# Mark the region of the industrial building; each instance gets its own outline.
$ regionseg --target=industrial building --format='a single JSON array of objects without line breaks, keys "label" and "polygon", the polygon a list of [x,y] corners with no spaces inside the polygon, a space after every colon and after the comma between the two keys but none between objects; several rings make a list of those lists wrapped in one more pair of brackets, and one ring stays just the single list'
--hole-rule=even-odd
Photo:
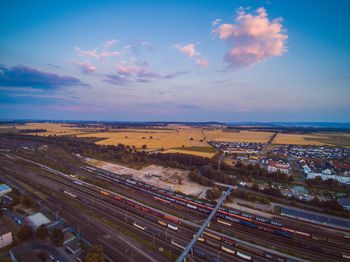
[{"label": "industrial building", "polygon": [[50,220],[41,213],[39,212],[37,213],[27,217],[27,220],[36,230],[39,226],[49,224],[50,222]]}]

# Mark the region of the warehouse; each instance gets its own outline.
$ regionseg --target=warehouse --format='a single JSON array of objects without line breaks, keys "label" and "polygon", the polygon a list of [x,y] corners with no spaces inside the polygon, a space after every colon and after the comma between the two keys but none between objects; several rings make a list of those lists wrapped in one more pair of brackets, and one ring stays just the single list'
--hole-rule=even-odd
[{"label": "warehouse", "polygon": [[41,212],[37,213],[27,217],[27,221],[34,227],[35,231],[39,226],[48,224],[49,222],[50,224],[50,220],[43,215],[44,214],[40,213]]}]

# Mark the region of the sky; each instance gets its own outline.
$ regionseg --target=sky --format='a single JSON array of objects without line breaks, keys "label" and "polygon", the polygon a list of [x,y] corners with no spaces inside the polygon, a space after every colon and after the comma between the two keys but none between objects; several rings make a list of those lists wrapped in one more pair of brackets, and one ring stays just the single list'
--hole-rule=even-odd
[{"label": "sky", "polygon": [[257,122],[284,121],[350,122],[350,19],[348,13],[350,9],[350,1],[296,0],[266,0],[242,1],[238,0],[188,1],[88,1],[29,1],[3,0],[0,9],[0,119],[101,120],[124,121],[209,121],[232,122],[253,121]]}]

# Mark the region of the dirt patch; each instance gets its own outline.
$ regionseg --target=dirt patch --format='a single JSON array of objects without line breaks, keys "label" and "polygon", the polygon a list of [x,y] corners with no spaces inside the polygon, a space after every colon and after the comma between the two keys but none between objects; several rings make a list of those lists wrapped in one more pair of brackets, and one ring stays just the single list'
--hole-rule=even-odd
[{"label": "dirt patch", "polygon": [[205,198],[206,192],[211,187],[205,187],[198,184],[189,180],[189,171],[179,169],[164,167],[156,165],[151,165],[138,170],[107,162],[97,160],[89,158],[84,158],[84,161],[89,164],[108,171],[131,178],[138,181],[146,183],[150,185],[171,191],[177,192],[175,191],[181,192],[187,195],[192,195],[201,198]]}]

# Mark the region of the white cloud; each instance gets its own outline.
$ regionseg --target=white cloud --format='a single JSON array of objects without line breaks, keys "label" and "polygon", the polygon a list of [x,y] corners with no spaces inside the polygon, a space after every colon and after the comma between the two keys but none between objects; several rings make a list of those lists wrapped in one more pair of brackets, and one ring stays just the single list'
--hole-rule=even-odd
[{"label": "white cloud", "polygon": [[256,10],[255,13],[247,13],[248,9],[240,8],[237,12],[237,16],[234,24],[222,24],[216,30],[211,31],[221,39],[224,39],[230,46],[230,50],[225,55],[225,60],[229,65],[231,67],[242,67],[251,66],[259,62],[264,61],[273,56],[279,56],[286,51],[285,43],[288,36],[282,28],[282,18],[278,18],[273,20],[269,20],[265,9],[261,7]]}]

